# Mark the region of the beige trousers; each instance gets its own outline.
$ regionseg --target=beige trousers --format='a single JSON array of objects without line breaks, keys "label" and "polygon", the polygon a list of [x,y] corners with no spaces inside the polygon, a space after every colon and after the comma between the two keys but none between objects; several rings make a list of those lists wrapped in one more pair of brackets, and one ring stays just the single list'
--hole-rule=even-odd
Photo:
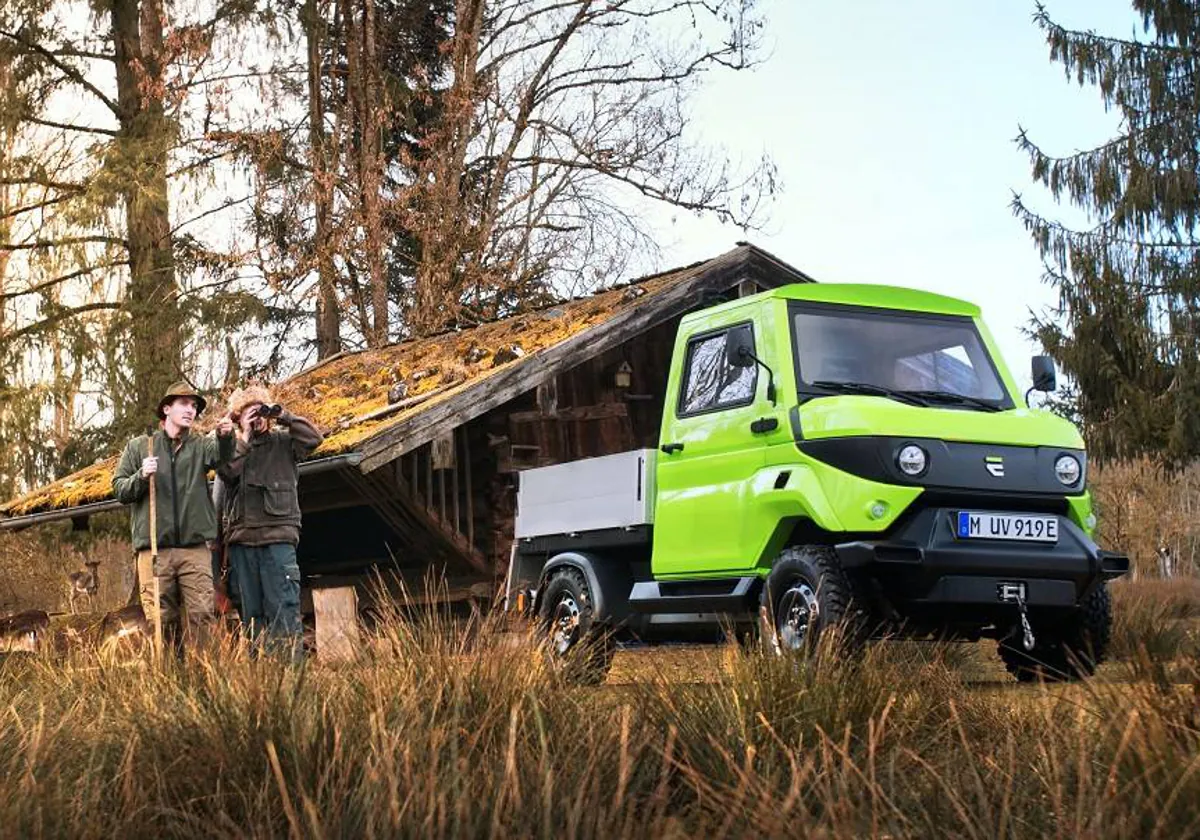
[{"label": "beige trousers", "polygon": [[[189,644],[207,643],[214,620],[214,591],[211,554],[206,545],[184,548],[160,548],[156,564],[152,567],[150,550],[138,551],[137,564],[140,601],[149,626],[153,628],[153,578],[157,577],[159,584],[159,601],[164,631],[168,638],[182,630],[184,639]],[[181,626],[180,617],[181,606],[187,624]]]}]

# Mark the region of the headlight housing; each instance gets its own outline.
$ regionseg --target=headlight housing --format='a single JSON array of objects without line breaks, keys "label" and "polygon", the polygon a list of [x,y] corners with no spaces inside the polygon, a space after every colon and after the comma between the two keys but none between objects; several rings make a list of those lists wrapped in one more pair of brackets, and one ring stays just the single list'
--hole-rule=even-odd
[{"label": "headlight housing", "polygon": [[1082,469],[1080,462],[1074,455],[1065,454],[1060,456],[1056,459],[1054,468],[1057,479],[1065,486],[1072,486],[1078,483],[1081,477]]},{"label": "headlight housing", "polygon": [[928,467],[928,455],[923,448],[915,444],[907,444],[901,448],[896,457],[896,463],[901,472],[910,477],[917,477],[925,473]]}]

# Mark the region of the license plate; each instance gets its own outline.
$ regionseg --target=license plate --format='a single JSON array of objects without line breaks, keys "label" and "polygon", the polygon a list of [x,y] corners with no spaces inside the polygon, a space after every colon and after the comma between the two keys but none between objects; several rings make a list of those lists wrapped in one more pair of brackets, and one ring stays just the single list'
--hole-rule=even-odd
[{"label": "license plate", "polygon": [[1005,514],[962,511],[957,514],[956,535],[962,539],[988,539],[1026,541],[1053,543],[1058,541],[1058,517],[1016,514]]}]

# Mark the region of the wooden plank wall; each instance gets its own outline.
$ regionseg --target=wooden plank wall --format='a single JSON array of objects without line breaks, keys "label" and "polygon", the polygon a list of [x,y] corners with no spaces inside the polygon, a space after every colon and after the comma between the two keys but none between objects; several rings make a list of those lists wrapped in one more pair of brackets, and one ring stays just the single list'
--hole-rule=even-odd
[{"label": "wooden plank wall", "polygon": [[[472,466],[478,497],[475,504],[484,510],[487,522],[477,546],[499,572],[507,566],[513,534],[517,470],[657,445],[667,379],[678,319],[673,319],[615,348],[581,364],[542,387],[530,390],[469,424],[469,428],[482,430],[488,456]],[[631,386],[626,390],[615,386],[616,369],[624,362],[631,368]]]}]

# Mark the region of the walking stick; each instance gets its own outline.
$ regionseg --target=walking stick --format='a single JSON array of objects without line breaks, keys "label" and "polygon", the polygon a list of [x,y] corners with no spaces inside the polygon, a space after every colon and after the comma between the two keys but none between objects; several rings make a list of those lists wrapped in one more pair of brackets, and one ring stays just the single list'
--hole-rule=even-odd
[{"label": "walking stick", "polygon": [[[151,559],[150,572],[153,603],[152,611],[152,619],[154,631],[154,649],[156,655],[161,655],[163,644],[163,633],[160,598],[160,586],[155,569],[158,557],[156,503],[156,474],[149,476],[149,522]],[[148,432],[147,457],[154,457],[154,431],[152,427]]]}]

